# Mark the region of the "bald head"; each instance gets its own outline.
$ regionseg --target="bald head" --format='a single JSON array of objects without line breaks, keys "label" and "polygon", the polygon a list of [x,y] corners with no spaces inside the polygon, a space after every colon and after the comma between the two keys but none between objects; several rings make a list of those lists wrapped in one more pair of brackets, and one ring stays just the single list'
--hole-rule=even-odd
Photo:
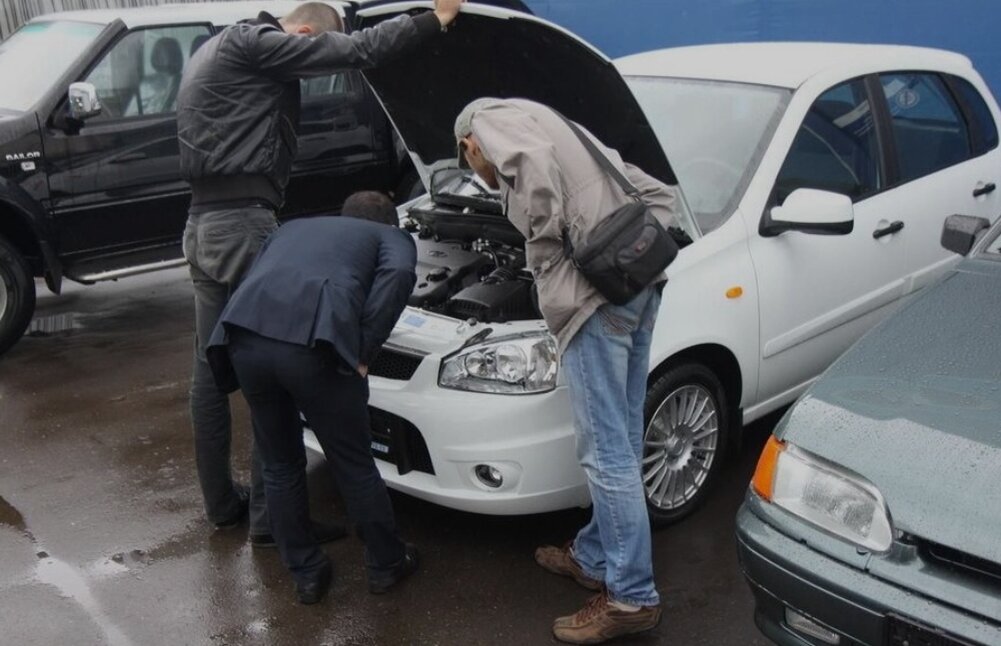
[{"label": "bald head", "polygon": [[342,32],[344,28],[340,14],[333,7],[321,2],[305,2],[300,4],[280,21],[286,32],[307,35],[314,35],[329,31],[337,31]]}]

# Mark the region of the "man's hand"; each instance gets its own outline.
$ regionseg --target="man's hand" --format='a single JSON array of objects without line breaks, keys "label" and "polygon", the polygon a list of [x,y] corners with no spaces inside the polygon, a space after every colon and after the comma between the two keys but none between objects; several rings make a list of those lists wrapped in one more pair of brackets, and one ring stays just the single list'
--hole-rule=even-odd
[{"label": "man's hand", "polygon": [[435,0],[435,13],[441,23],[443,28],[447,27],[456,17],[460,10],[461,4],[466,0]]},{"label": "man's hand", "polygon": [[357,368],[358,374],[363,378],[367,378],[368,370],[368,365],[360,364]]}]

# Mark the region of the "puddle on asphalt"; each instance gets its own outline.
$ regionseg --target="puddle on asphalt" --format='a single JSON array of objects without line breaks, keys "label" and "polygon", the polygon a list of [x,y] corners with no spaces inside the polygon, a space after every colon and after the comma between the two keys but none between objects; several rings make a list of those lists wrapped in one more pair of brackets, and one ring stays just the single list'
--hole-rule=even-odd
[{"label": "puddle on asphalt", "polygon": [[110,646],[131,646],[132,642],[124,634],[106,615],[93,595],[83,575],[74,567],[55,558],[49,557],[39,561],[36,570],[36,578],[39,582],[53,586],[58,589],[62,596],[72,599],[84,609],[92,620],[104,634],[106,644]]},{"label": "puddle on asphalt", "polygon": [[127,566],[113,560],[92,565],[86,574],[71,565],[53,557],[38,545],[38,542],[28,529],[22,514],[1,496],[0,498],[0,525],[7,525],[19,531],[29,538],[37,550],[36,555],[39,559],[35,571],[35,578],[38,582],[55,587],[63,597],[71,599],[81,606],[104,634],[106,644],[110,646],[132,646],[132,642],[124,634],[106,615],[93,595],[86,581],[87,574],[99,577],[112,576],[127,571]]},{"label": "puddle on asphalt", "polygon": [[24,336],[41,337],[45,337],[68,332],[81,328],[82,326],[78,319],[78,314],[73,312],[36,318],[31,323]]}]

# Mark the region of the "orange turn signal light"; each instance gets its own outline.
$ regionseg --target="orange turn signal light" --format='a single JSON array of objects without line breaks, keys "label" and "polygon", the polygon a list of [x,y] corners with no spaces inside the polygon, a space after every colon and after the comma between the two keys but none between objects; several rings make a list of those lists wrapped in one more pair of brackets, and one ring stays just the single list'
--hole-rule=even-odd
[{"label": "orange turn signal light", "polygon": [[726,298],[731,299],[735,299],[741,297],[743,293],[743,288],[739,286],[735,286],[730,288],[725,292]]},{"label": "orange turn signal light", "polygon": [[779,457],[785,449],[785,444],[772,435],[768,440],[760,456],[751,484],[752,488],[756,494],[765,500],[772,502],[774,481]]}]

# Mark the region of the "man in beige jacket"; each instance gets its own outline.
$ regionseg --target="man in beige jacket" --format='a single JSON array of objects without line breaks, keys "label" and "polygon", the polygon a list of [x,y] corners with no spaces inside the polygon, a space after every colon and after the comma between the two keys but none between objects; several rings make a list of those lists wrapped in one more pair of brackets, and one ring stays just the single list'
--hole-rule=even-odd
[{"label": "man in beige jacket", "polygon": [[[455,133],[462,157],[486,184],[501,191],[508,218],[526,238],[526,261],[535,277],[543,316],[559,343],[574,416],[578,458],[586,474],[593,505],[592,519],[566,547],[539,547],[534,557],[548,571],[571,577],[584,587],[600,592],[578,612],[556,620],[552,631],[559,640],[575,643],[594,643],[656,627],[661,615],[653,574],[650,531],[641,472],[644,404],[652,331],[660,303],[661,279],[623,307],[609,304],[564,255],[563,235],[566,230],[574,246],[581,245],[596,225],[630,200],[618,185],[605,173],[559,114],[544,105],[521,99],[480,99],[467,106],[456,120]],[[641,171],[595,140],[597,146],[640,192],[645,203],[666,228],[675,222],[676,191]]]}]

